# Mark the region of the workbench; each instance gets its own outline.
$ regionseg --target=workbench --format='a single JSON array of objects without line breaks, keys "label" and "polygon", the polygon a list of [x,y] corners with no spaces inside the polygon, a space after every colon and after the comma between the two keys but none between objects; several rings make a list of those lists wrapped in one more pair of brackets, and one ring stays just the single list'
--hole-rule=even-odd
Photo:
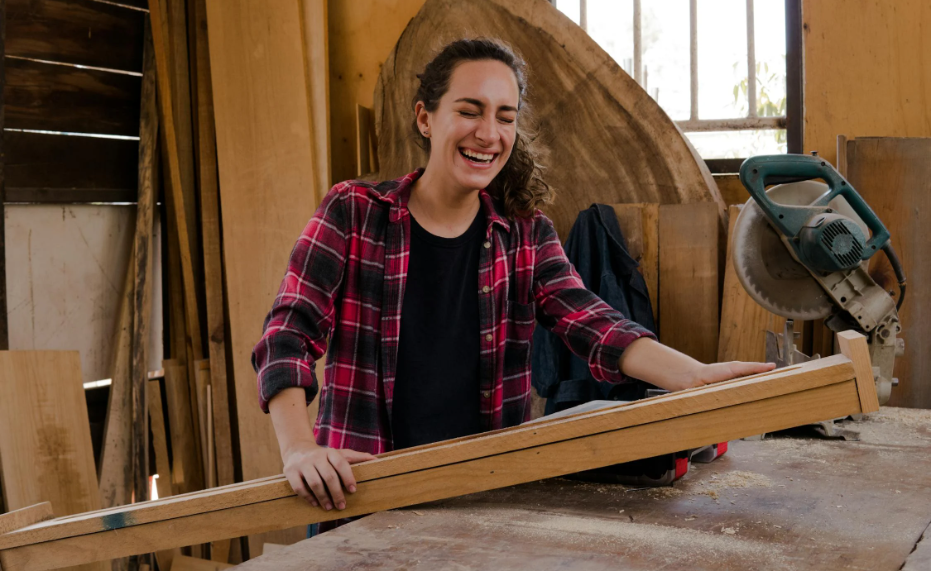
[{"label": "workbench", "polygon": [[930,553],[928,534],[930,518],[930,411],[884,407],[859,422],[846,421],[835,426],[860,433],[858,441],[820,439],[811,429],[801,429],[757,441],[733,441],[726,455],[709,464],[692,464],[687,475],[671,487],[647,489],[558,478],[371,515],[322,535],[268,553],[236,567],[245,571],[314,569],[382,569],[435,570],[440,569],[629,570],[860,569],[868,570],[929,569]]}]

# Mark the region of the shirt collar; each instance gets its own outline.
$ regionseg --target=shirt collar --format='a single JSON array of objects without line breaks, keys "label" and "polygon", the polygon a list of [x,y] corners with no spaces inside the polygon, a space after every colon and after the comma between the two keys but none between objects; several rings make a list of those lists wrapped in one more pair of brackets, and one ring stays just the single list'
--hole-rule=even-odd
[{"label": "shirt collar", "polygon": [[[382,182],[369,187],[371,194],[376,198],[390,205],[390,222],[395,223],[409,214],[408,203],[414,182],[423,174],[424,168],[418,168],[417,170],[397,179]],[[500,206],[484,188],[478,192],[487,222],[486,235],[490,236],[494,223],[500,226],[509,233],[511,226]]]}]

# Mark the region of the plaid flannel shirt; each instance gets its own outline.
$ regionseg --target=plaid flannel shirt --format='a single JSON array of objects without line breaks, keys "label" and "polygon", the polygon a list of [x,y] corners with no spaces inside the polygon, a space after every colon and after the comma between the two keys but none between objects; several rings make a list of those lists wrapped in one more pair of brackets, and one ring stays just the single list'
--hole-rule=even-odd
[{"label": "plaid flannel shirt", "polygon": [[[259,403],[267,413],[269,399],[287,387],[304,387],[309,404],[319,391],[315,363],[327,352],[315,437],[320,445],[379,454],[392,449],[391,418],[400,324],[410,248],[410,219],[407,205],[412,185],[422,169],[398,179],[379,183],[349,181],[333,186],[305,228],[292,251],[285,277],[251,358],[258,375]],[[623,382],[618,362],[625,347],[640,337],[653,337],[652,333],[622,316],[586,288],[566,256],[551,221],[539,211],[533,217],[508,220],[487,192],[479,191],[486,221],[477,288],[480,304],[480,362],[481,418],[484,431],[513,426],[530,419],[531,349],[535,320],[561,337],[574,353],[585,360],[597,381]]]}]

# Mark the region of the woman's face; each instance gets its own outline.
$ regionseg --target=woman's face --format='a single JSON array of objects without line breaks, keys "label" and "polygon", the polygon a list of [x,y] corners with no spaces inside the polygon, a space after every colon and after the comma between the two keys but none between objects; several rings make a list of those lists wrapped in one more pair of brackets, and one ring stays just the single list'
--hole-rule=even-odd
[{"label": "woman's face", "polygon": [[462,62],[453,70],[448,91],[441,97],[437,109],[432,113],[426,111],[420,101],[416,109],[421,133],[428,132],[431,140],[431,151],[427,168],[455,186],[470,191],[487,187],[506,164],[515,141],[519,96],[517,80],[512,70],[502,62],[491,60]]}]

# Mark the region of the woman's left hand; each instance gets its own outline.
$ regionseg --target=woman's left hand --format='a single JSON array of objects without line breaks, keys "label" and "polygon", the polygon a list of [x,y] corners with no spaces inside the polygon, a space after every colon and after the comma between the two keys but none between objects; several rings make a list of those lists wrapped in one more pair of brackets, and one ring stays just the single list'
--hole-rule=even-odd
[{"label": "woman's left hand", "polygon": [[745,362],[734,361],[710,364],[703,364],[696,368],[687,385],[682,388],[691,388],[720,382],[736,378],[769,372],[777,366],[773,363]]}]

